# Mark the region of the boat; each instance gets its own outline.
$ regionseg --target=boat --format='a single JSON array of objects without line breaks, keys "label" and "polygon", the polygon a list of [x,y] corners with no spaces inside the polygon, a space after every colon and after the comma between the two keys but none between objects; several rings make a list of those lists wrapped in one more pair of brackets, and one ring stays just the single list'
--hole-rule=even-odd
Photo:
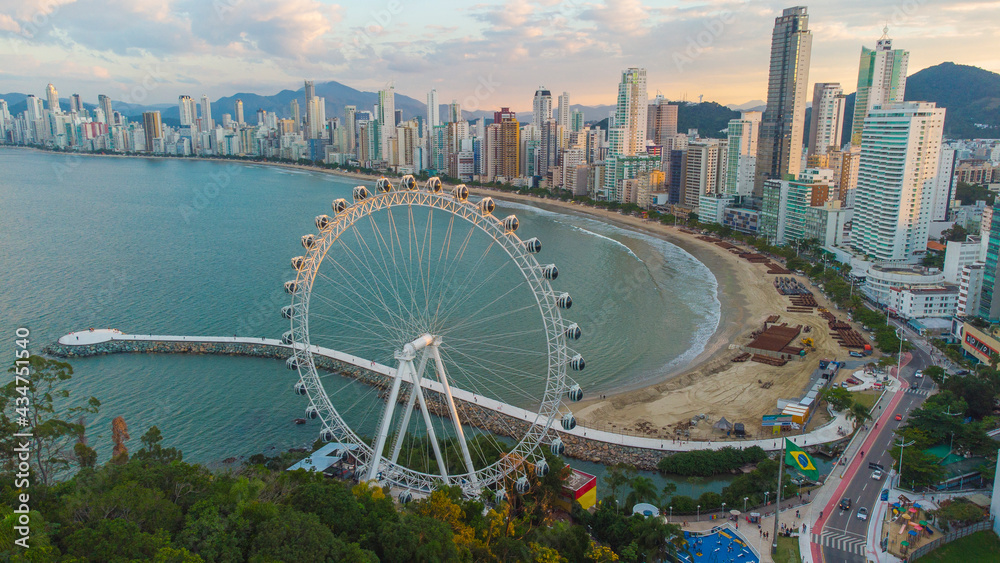
[{"label": "boat", "polygon": [[292,421],[296,424],[304,424],[307,422],[305,418],[297,418]]}]

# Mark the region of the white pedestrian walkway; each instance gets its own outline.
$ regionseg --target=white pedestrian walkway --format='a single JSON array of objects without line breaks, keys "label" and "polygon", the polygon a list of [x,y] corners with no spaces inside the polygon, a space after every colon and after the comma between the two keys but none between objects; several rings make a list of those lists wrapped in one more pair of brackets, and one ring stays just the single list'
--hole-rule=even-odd
[{"label": "white pedestrian walkway", "polygon": [[[562,434],[618,445],[668,452],[720,449],[727,446],[738,448],[758,446],[767,451],[781,450],[781,439],[736,440],[722,441],[685,441],[673,442],[667,439],[628,435],[579,426],[567,432],[555,420],[551,428]],[[274,339],[245,337],[193,336],[126,334],[116,329],[94,329],[71,333],[58,339],[59,344],[67,346],[90,345],[118,341],[260,344],[290,349],[292,347]],[[526,422],[545,424],[538,413],[452,387],[452,393],[456,398]],[[814,446],[844,439],[838,431],[840,427],[849,428],[852,423],[846,419],[846,413],[839,413],[833,419],[823,426],[808,433],[789,437],[798,446]],[[395,375],[395,368],[327,348],[313,346],[311,352],[391,377]],[[443,391],[439,382],[424,379],[422,383],[423,388],[439,393]]]}]

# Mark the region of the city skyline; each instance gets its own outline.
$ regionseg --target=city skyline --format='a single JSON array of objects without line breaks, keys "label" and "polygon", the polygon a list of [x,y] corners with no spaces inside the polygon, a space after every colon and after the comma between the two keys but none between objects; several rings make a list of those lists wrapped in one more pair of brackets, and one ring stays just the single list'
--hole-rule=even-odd
[{"label": "city skyline", "polygon": [[[0,9],[0,56],[8,55],[0,79],[6,91],[37,92],[38,86],[52,81],[53,69],[85,99],[94,99],[100,92],[121,100],[141,86],[144,104],[171,103],[179,92],[216,98],[241,92],[275,93],[308,77],[322,82],[333,80],[367,91],[378,91],[390,79],[397,83],[397,92],[419,100],[435,87],[443,100],[466,101],[485,80],[492,88],[479,109],[492,111],[503,104],[518,112],[530,112],[531,94],[541,82],[554,92],[571,91],[574,103],[593,105],[614,103],[613,83],[595,76],[615,76],[623,67],[647,67],[650,95],[660,92],[669,99],[705,99],[731,105],[766,99],[768,49],[767,32],[787,2],[642,3],[634,0],[613,5],[560,2],[543,7],[518,0],[500,4],[478,4],[443,16],[436,10],[414,9],[400,1],[382,7],[338,6],[307,0],[282,3],[279,9],[267,1],[245,6],[240,0],[222,0],[202,7],[180,2],[160,2],[146,13],[142,3],[96,11],[108,22],[128,17],[128,24],[94,35],[85,25],[92,16],[78,3],[28,2]],[[860,47],[874,44],[886,23],[896,44],[914,53],[909,65],[910,74],[947,60],[1000,71],[1000,61],[992,59],[992,32],[972,24],[1000,10],[1000,3],[950,3],[933,0],[915,1],[877,9],[858,3],[809,2],[810,28],[818,38],[813,48],[811,81],[843,83],[846,95],[854,91]]]}]

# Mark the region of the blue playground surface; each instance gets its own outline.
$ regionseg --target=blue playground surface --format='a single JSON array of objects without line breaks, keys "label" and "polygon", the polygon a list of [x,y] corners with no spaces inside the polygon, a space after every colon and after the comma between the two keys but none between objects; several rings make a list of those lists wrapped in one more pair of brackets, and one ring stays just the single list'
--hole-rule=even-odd
[{"label": "blue playground surface", "polygon": [[729,528],[719,528],[707,535],[695,534],[685,531],[684,536],[687,541],[686,552],[678,552],[680,560],[692,563],[713,563],[718,562],[759,563],[759,558],[754,553],[744,538]]}]

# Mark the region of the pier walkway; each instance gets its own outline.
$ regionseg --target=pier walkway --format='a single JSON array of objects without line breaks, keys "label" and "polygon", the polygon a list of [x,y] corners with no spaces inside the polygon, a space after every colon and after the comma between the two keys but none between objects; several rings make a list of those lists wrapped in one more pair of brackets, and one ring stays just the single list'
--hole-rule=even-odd
[{"label": "pier walkway", "polygon": [[[563,435],[572,436],[580,440],[601,442],[612,445],[672,453],[699,450],[719,449],[729,446],[739,449],[754,446],[758,446],[767,451],[781,450],[781,438],[765,439],[694,441],[674,441],[669,438],[660,438],[629,435],[591,428],[580,425],[569,431],[563,430],[558,421],[553,421],[552,429]],[[116,329],[95,329],[71,333],[58,339],[59,346],[70,349],[76,346],[91,346],[114,342],[207,343],[260,345],[291,351],[291,347],[276,339],[241,337],[154,335],[126,334]],[[539,417],[538,413],[453,387],[452,394],[457,399],[529,423],[534,423]],[[851,428],[851,423],[843,413],[838,413],[836,417],[823,426],[808,433],[789,437],[797,446],[814,446],[846,439],[838,431],[838,427]],[[395,368],[330,349],[312,346],[312,353],[390,377],[394,376]],[[424,379],[421,386],[437,393],[443,392],[440,382]]]}]

